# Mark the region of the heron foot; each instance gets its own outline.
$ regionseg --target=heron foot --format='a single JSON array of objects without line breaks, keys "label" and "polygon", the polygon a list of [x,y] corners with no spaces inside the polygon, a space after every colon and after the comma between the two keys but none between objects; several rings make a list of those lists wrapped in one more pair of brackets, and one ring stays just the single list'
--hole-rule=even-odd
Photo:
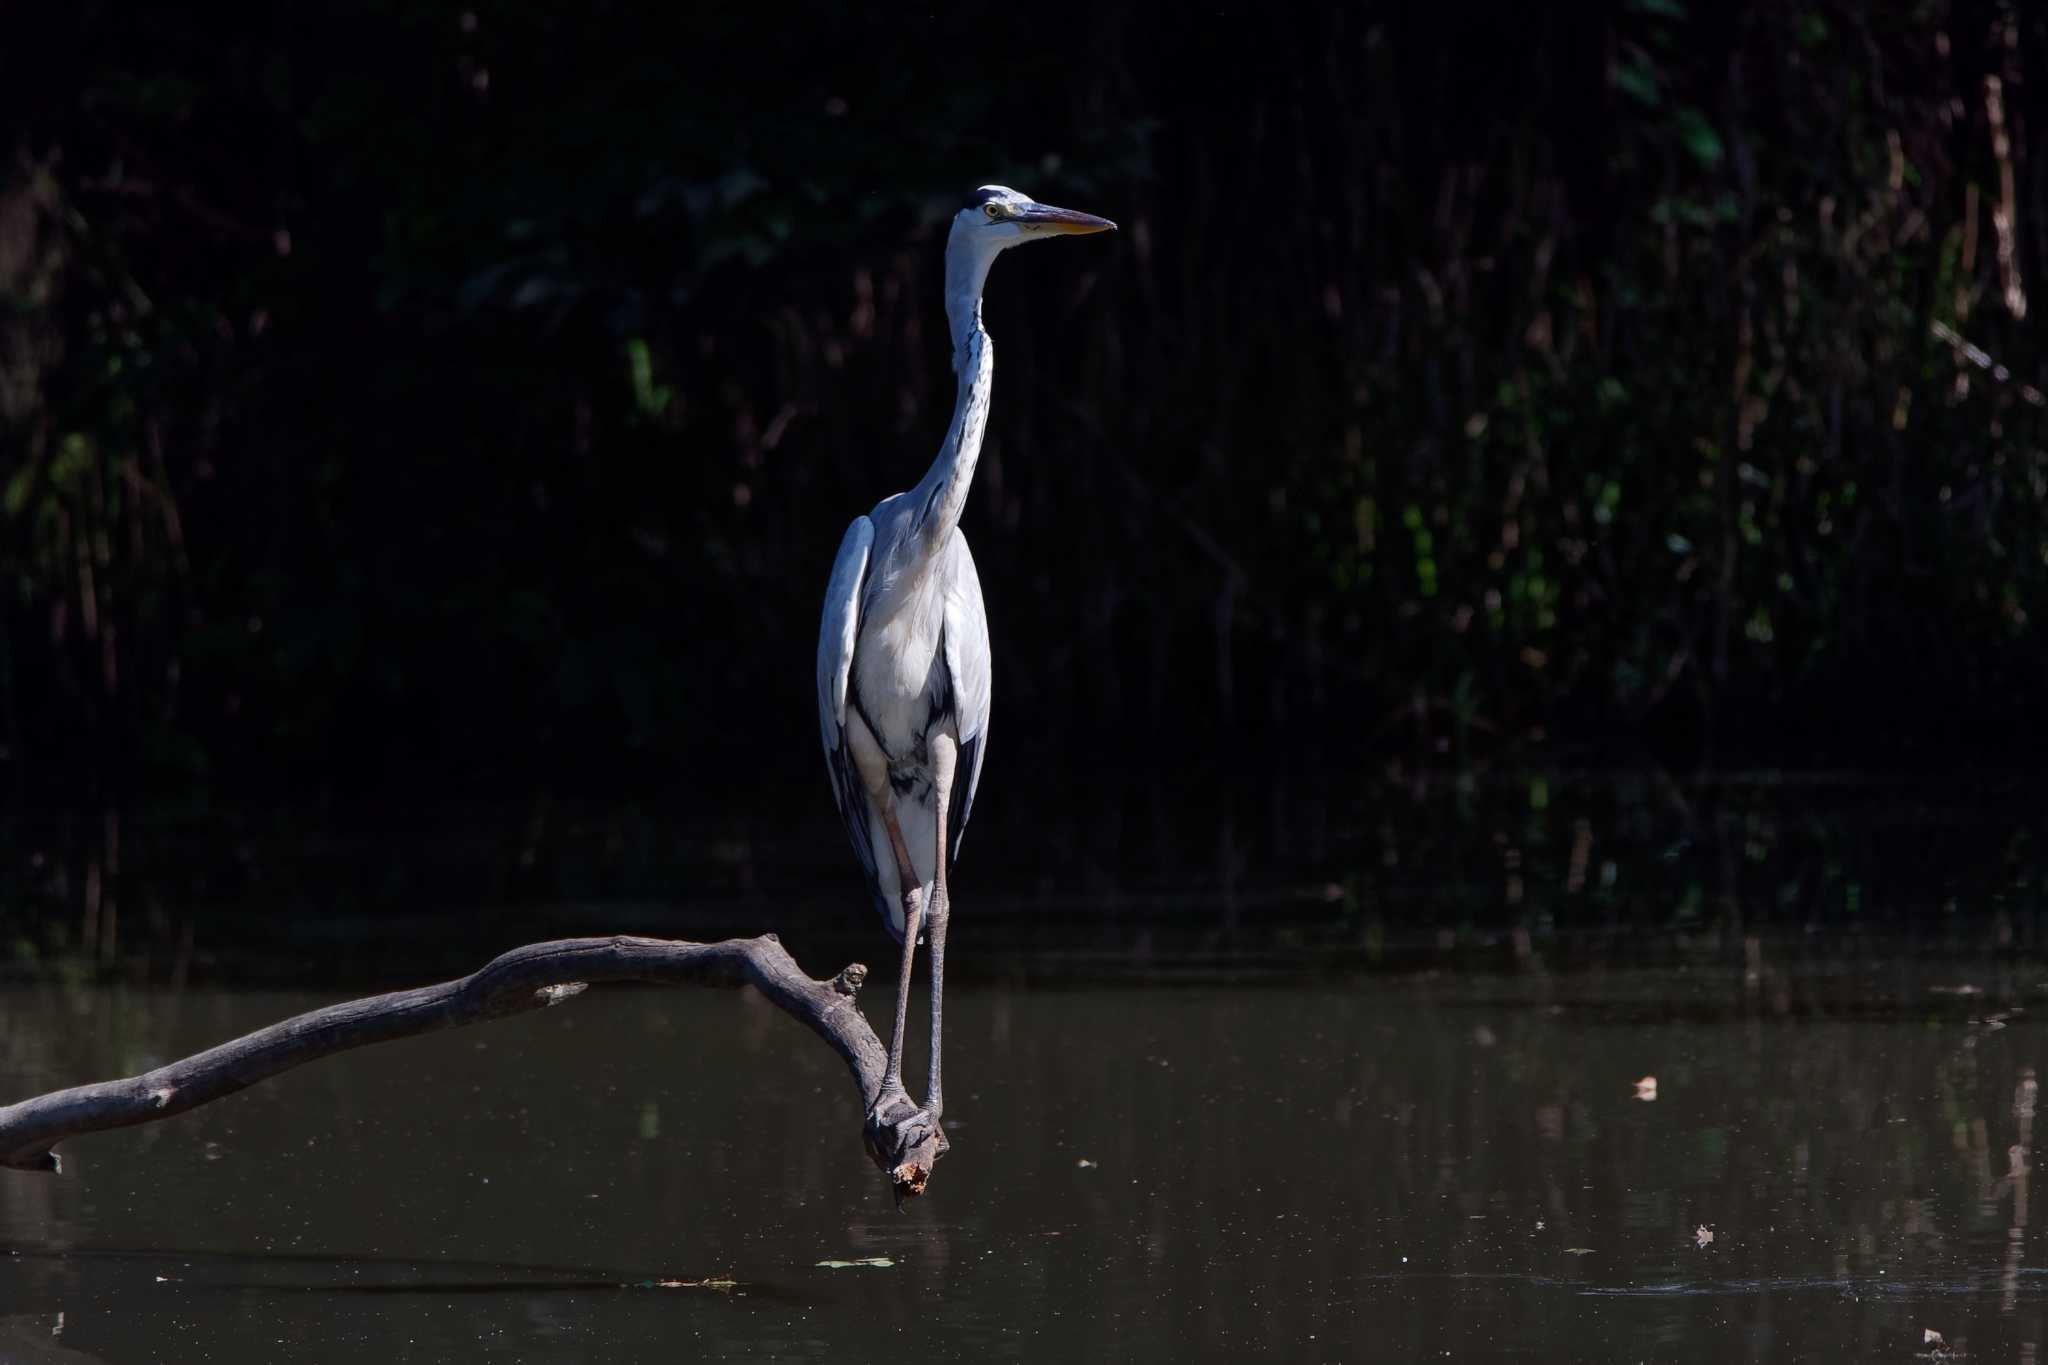
[{"label": "heron foot", "polygon": [[863,1131],[864,1144],[875,1163],[890,1175],[899,1209],[904,1199],[923,1193],[936,1159],[947,1152],[951,1146],[930,1109],[915,1104],[901,1087],[885,1091],[868,1114]]},{"label": "heron foot", "polygon": [[870,1131],[892,1130],[920,1109],[900,1083],[885,1080],[883,1089],[866,1116],[866,1125]]},{"label": "heron foot", "polygon": [[950,1149],[950,1142],[944,1133],[941,1123],[941,1111],[927,1102],[914,1117],[922,1120],[925,1130],[935,1137],[937,1142],[936,1155],[945,1155]]},{"label": "heron foot", "polygon": [[939,1116],[927,1106],[917,1105],[900,1086],[893,1093],[885,1092],[867,1116],[864,1128],[871,1150],[894,1156],[936,1138],[939,1154],[945,1152],[950,1146],[939,1126]]}]

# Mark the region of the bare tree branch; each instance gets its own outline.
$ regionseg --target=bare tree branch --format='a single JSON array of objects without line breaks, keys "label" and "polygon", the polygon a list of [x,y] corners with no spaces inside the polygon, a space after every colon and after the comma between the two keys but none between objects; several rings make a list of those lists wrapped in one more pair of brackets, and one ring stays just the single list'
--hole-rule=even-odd
[{"label": "bare tree branch", "polygon": [[542,1009],[577,995],[591,983],[630,981],[675,984],[751,985],[828,1042],[846,1063],[862,1099],[864,1146],[893,1181],[899,1198],[921,1193],[938,1156],[948,1148],[943,1132],[897,1101],[897,1111],[877,1113],[887,1053],[854,1002],[867,970],[853,963],[827,983],[806,977],[774,934],[705,944],[628,936],[555,940],[512,949],[460,980],[341,1003],[294,1017],[137,1076],[57,1091],[0,1108],[0,1168],[60,1172],[55,1144],[74,1135],[166,1119],[337,1051]]}]

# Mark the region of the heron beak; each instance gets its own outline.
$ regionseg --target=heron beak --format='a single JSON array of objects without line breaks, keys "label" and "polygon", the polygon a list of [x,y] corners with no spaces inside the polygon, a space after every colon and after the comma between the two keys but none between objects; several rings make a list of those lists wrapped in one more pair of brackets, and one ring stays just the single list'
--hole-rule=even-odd
[{"label": "heron beak", "polygon": [[1012,219],[1024,227],[1049,233],[1070,234],[1083,234],[1116,230],[1117,226],[1113,221],[1090,214],[1043,204],[1032,203],[1017,207]]}]

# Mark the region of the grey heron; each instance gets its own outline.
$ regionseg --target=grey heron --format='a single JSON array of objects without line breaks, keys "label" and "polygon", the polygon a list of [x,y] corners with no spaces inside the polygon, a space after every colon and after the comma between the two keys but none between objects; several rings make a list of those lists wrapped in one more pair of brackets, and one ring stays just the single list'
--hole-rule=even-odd
[{"label": "grey heron", "polygon": [[[979,781],[991,713],[991,658],[986,615],[975,566],[959,523],[982,444],[992,392],[993,346],[981,320],[981,299],[989,268],[1002,250],[1055,236],[1115,229],[1107,219],[1045,205],[1005,186],[982,186],[952,220],[945,253],[944,291],[958,393],[939,454],[915,489],[885,498],[848,526],[826,589],[817,659],[817,688],[822,739],[836,800],[878,911],[902,951],[894,1028],[881,1093],[868,1117],[868,1133],[919,1122],[935,1129],[942,1113],[941,1042],[943,972],[948,917],[947,866],[958,850]],[[914,958],[921,930],[930,938],[931,1028],[927,1102],[916,1109],[902,1086],[902,1053]]]}]

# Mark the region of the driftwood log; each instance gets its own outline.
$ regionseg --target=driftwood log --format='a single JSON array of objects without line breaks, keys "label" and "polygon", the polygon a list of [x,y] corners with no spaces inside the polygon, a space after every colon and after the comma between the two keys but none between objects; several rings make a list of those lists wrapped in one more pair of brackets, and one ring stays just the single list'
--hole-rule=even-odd
[{"label": "driftwood log", "polygon": [[898,1097],[888,1112],[877,1112],[887,1052],[854,1002],[867,970],[853,963],[828,982],[806,977],[774,934],[707,944],[628,936],[555,940],[515,948],[459,980],[340,1003],[282,1021],[140,1075],[56,1091],[0,1108],[0,1168],[60,1172],[56,1144],[72,1136],[169,1118],[311,1061],[349,1048],[496,1019],[558,1004],[597,982],[751,985],[830,1044],[846,1064],[860,1094],[865,1150],[891,1180],[898,1199],[922,1193],[937,1158],[948,1149],[944,1133]]}]

